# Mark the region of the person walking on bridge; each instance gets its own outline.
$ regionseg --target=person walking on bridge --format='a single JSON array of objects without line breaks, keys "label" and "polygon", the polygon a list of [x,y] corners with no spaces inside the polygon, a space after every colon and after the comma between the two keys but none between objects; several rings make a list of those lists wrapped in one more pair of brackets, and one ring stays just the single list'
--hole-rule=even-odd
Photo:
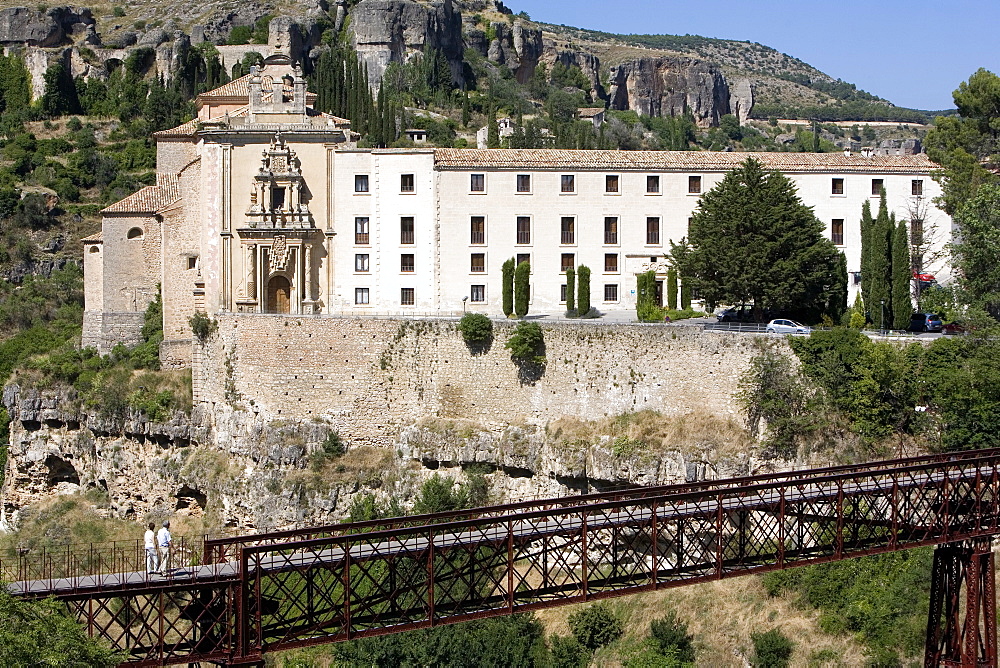
[{"label": "person walking on bridge", "polygon": [[153,522],[149,522],[148,527],[144,535],[144,544],[146,560],[146,573],[149,574],[158,572],[159,559],[158,558],[156,538],[155,525]]},{"label": "person walking on bridge", "polygon": [[172,538],[169,530],[170,524],[169,520],[165,520],[157,535],[157,543],[159,550],[159,555],[160,559],[158,573],[165,574],[169,571],[170,565],[170,556],[172,545]]}]

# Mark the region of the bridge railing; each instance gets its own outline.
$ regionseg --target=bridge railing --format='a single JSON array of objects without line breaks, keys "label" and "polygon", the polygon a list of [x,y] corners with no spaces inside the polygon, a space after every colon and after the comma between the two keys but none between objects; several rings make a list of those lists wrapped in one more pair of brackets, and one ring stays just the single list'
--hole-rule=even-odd
[{"label": "bridge railing", "polygon": [[[34,546],[22,545],[0,550],[0,581],[13,582],[35,581],[38,586],[65,587],[64,581],[94,575],[120,573],[143,573],[146,569],[146,554],[143,538],[96,543]],[[201,563],[203,558],[204,537],[173,537],[170,568],[178,569]]]},{"label": "bridge railing", "polygon": [[523,512],[569,508],[601,502],[652,497],[670,494],[736,488],[752,483],[793,481],[820,476],[881,470],[995,456],[1000,455],[1000,449],[983,450],[911,457],[865,463],[777,472],[719,480],[706,480],[669,485],[624,488],[574,496],[527,500],[493,506],[464,510],[350,523],[341,523],[264,533],[205,539],[205,563],[221,563],[239,559],[241,548],[274,545],[294,541],[305,541],[367,532],[423,526],[480,518],[503,517]]}]

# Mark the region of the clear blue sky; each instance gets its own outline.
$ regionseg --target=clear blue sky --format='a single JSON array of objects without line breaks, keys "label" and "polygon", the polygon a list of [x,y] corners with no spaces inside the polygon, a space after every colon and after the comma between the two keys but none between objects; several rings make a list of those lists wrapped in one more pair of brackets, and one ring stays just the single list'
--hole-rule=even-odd
[{"label": "clear blue sky", "polygon": [[535,20],[617,33],[686,34],[758,42],[798,58],[824,72],[904,107],[935,110],[953,108],[951,92],[981,66],[1000,74],[1000,48],[996,45],[1000,27],[1000,0],[882,0],[825,2],[780,0],[734,1],[706,0],[504,0],[513,12],[525,11]]}]

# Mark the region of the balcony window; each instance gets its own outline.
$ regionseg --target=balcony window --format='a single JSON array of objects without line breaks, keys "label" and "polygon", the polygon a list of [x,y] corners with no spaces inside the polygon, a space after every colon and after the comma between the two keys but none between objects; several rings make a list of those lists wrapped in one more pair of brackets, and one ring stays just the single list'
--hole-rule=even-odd
[{"label": "balcony window", "polygon": [[485,218],[481,216],[472,216],[470,224],[470,244],[485,244]]},{"label": "balcony window", "polygon": [[833,219],[831,225],[831,241],[836,245],[844,245],[844,219]]},{"label": "balcony window", "polygon": [[688,176],[688,194],[700,194],[702,190],[702,176]]},{"label": "balcony window", "polygon": [[911,181],[911,196],[923,196],[923,180],[916,179]]},{"label": "balcony window", "polygon": [[370,243],[369,238],[369,217],[355,217],[355,244],[360,245],[367,245]]},{"label": "balcony window", "polygon": [[485,193],[485,174],[470,174],[470,191],[477,193]]},{"label": "balcony window", "polygon": [[527,174],[519,174],[516,178],[516,192],[521,193],[531,193],[531,175]]},{"label": "balcony window", "polygon": [[369,254],[355,254],[355,271],[363,273],[365,272],[369,272]]},{"label": "balcony window", "polygon": [[660,194],[660,175],[648,175],[646,178],[646,190],[647,194]]},{"label": "balcony window", "polygon": [[647,217],[646,222],[646,245],[660,245],[660,217]]},{"label": "balcony window", "polygon": [[414,218],[412,217],[402,217],[400,220],[400,243],[403,245],[411,245],[415,243]]},{"label": "balcony window", "polygon": [[470,269],[471,273],[485,273],[485,253],[473,253],[471,256],[471,265]]},{"label": "balcony window", "polygon": [[562,253],[561,256],[561,272],[565,272],[569,269],[574,268],[575,264],[575,254],[571,253]]},{"label": "balcony window", "polygon": [[401,254],[400,259],[400,271],[406,273],[412,273],[415,269],[415,256],[412,254]]},{"label": "balcony window", "polygon": [[575,219],[572,217],[561,217],[561,244],[575,244]]},{"label": "balcony window", "polygon": [[605,192],[608,193],[615,194],[619,193],[619,180],[620,180],[618,175],[606,175],[605,180],[606,181],[605,188]]},{"label": "balcony window", "polygon": [[530,217],[524,216],[518,216],[516,220],[516,244],[529,244],[531,241],[531,221]]},{"label": "balcony window", "polygon": [[607,273],[618,273],[618,253],[610,253],[605,255],[604,266],[604,271]]},{"label": "balcony window", "polygon": [[618,245],[618,217],[605,217],[604,222],[604,245]]},{"label": "balcony window", "polygon": [[874,197],[879,197],[884,186],[884,179],[872,179],[871,195]]},{"label": "balcony window", "polygon": [[561,193],[575,193],[575,175],[561,175]]},{"label": "balcony window", "polygon": [[832,178],[831,185],[831,195],[844,195],[844,178]]},{"label": "balcony window", "polygon": [[415,193],[415,179],[414,174],[402,174],[400,178],[400,193]]}]

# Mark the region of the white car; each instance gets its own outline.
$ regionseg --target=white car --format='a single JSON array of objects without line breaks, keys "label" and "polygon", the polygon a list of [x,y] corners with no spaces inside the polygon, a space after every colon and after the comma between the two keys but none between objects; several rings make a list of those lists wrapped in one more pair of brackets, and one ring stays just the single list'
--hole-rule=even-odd
[{"label": "white car", "polygon": [[783,319],[776,319],[769,322],[766,328],[766,333],[793,334],[808,334],[812,332],[812,328],[801,324],[791,320]]}]

